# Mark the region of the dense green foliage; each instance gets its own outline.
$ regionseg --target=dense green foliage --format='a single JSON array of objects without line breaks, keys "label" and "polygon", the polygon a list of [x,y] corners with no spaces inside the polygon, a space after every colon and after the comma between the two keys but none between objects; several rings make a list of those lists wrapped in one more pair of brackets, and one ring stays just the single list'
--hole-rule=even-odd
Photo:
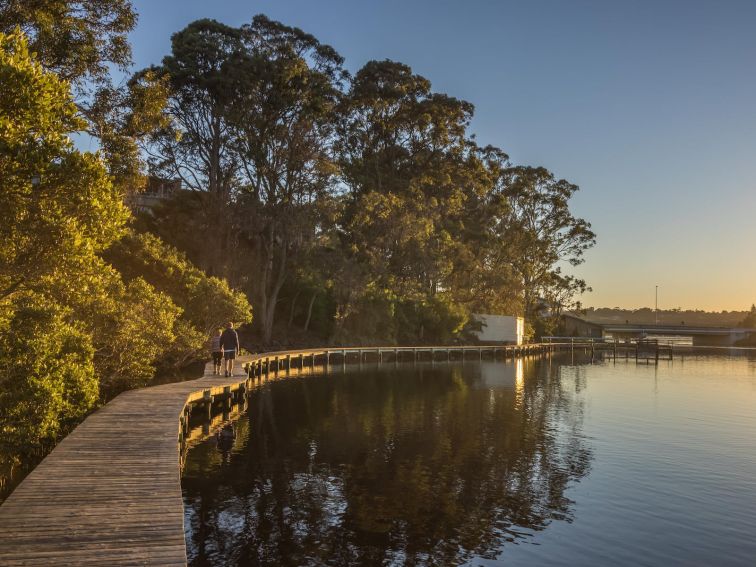
[{"label": "dense green foliage", "polygon": [[31,58],[24,36],[19,32],[0,36],[0,84],[3,92],[14,94],[0,98],[0,260],[0,317],[4,347],[0,351],[3,387],[1,432],[4,442],[18,451],[55,436],[64,422],[90,409],[98,398],[98,388],[94,376],[94,348],[90,337],[68,307],[56,302],[51,293],[53,287],[63,295],[74,295],[79,273],[84,276],[97,262],[97,252],[120,236],[128,214],[96,156],[75,151],[67,135],[82,127],[66,84]]},{"label": "dense green foliage", "polygon": [[160,111],[165,101],[165,86],[148,75],[141,83],[115,86],[111,79],[110,68],[114,67],[125,72],[131,63],[131,47],[128,41],[128,33],[136,27],[137,15],[130,0],[4,0],[0,5],[0,33],[10,33],[19,28],[28,38],[30,49],[44,68],[54,72],[71,85],[84,131],[98,140],[101,150],[100,154],[111,175],[111,182],[119,185],[122,191],[134,190],[142,185],[143,180],[138,145],[140,140],[160,124]]},{"label": "dense green foliage", "polygon": [[[120,240],[106,253],[106,257],[120,272],[130,285],[144,281],[166,296],[179,307],[181,314],[176,322],[175,335],[176,345],[163,355],[163,363],[176,365],[197,357],[205,350],[207,338],[213,331],[229,321],[247,322],[252,320],[251,309],[245,295],[230,288],[225,280],[208,276],[189,262],[184,255],[155,236],[147,233],[128,235]],[[162,339],[161,344],[173,342]]]},{"label": "dense green foliage", "polygon": [[[86,127],[71,96],[69,84],[35,59],[21,30],[0,35],[0,139],[0,411],[0,474],[24,455],[49,445],[97,404],[123,390],[148,383],[158,365],[181,363],[201,351],[209,329],[223,320],[250,321],[251,311],[246,299],[223,282],[206,276],[173,250],[149,236],[132,237],[127,228],[130,215],[101,155],[76,150],[69,137]],[[129,253],[128,258],[115,263],[115,249]],[[112,264],[105,254],[114,254]]]},{"label": "dense green foliage", "polygon": [[[569,199],[578,188],[541,167],[512,166],[503,150],[478,145],[468,131],[474,109],[470,103],[433,91],[430,82],[400,62],[372,60],[350,77],[336,51],[302,31],[259,16],[237,29],[211,20],[198,20],[172,36],[172,51],[159,66],[135,74],[134,83],[148,75],[167,84],[168,99],[161,127],[152,134],[147,147],[153,168],[204,194],[179,195],[141,225],[187,253],[189,259],[211,274],[222,275],[247,292],[260,313],[260,342],[270,344],[275,331],[290,336],[299,328],[329,342],[387,342],[448,341],[463,338],[474,312],[521,313],[532,319],[558,321],[544,315],[577,306],[576,297],[588,289],[585,282],[562,272],[563,266],[576,265],[595,239],[588,223],[570,214]],[[222,230],[210,230],[222,218]]]},{"label": "dense green foliage", "polygon": [[[37,448],[39,443],[53,439],[93,407],[98,397],[98,386],[93,363],[94,348],[88,335],[74,322],[69,321],[65,310],[37,294],[17,295],[12,302],[5,302],[0,313],[0,425],[0,455],[13,456]],[[0,461],[0,469],[8,464]]]}]

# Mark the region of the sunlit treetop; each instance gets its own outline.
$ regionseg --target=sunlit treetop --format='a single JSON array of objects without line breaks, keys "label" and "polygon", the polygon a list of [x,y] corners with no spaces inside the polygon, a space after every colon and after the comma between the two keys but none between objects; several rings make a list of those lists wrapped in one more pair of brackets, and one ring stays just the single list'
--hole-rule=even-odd
[{"label": "sunlit treetop", "polygon": [[76,83],[89,80],[96,83],[105,81],[108,76],[108,63],[124,70],[131,62],[131,50],[127,35],[137,24],[137,15],[130,0],[6,0],[0,4],[0,32],[8,33],[18,25],[29,38],[30,47],[45,67],[56,71],[63,78]]},{"label": "sunlit treetop", "polygon": [[43,67],[30,52],[26,37],[18,29],[10,34],[0,34],[0,90],[7,94],[0,98],[0,300],[16,290],[33,286],[46,274],[52,274],[87,265],[95,254],[120,236],[128,216],[121,194],[113,185],[103,162],[98,155],[77,151],[69,137],[84,126],[73,103],[68,83]]}]

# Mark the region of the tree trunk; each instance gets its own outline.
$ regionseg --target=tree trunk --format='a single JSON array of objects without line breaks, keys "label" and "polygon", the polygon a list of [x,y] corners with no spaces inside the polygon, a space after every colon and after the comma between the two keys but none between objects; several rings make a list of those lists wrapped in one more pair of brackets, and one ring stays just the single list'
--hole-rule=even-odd
[{"label": "tree trunk", "polygon": [[269,274],[271,270],[272,258],[272,243],[265,246],[265,254],[262,268],[260,276],[260,284],[258,288],[260,291],[260,315],[259,319],[262,324],[262,334],[263,342],[266,346],[271,337],[266,331],[266,327],[268,319],[269,302],[268,287]]},{"label": "tree trunk", "polygon": [[310,324],[313,307],[315,300],[317,296],[317,290],[312,295],[309,302],[308,307],[306,320],[303,328],[305,332],[307,332]]},{"label": "tree trunk", "polygon": [[[285,280],[286,274],[288,240],[283,240],[279,246],[281,250],[280,261],[275,280],[269,292],[265,294],[263,330],[263,342],[268,345],[272,337],[272,333],[275,319],[275,310],[279,294]],[[269,278],[272,275],[273,269],[275,250],[274,251],[275,242],[273,234],[272,226],[269,232],[271,235],[268,257],[269,267],[266,274]],[[264,281],[263,286],[267,289],[268,282]]]},{"label": "tree trunk", "polygon": [[295,314],[297,300],[300,294],[301,294],[301,290],[298,290],[292,299],[289,317],[287,325],[287,333],[292,325]]}]

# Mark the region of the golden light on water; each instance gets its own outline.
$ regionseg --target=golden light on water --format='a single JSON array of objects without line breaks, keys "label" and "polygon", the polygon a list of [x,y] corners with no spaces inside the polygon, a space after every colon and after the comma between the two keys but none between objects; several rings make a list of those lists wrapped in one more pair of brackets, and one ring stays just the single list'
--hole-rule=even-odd
[{"label": "golden light on water", "polygon": [[515,378],[515,408],[521,408],[524,400],[524,388],[525,384],[524,371],[524,359],[518,359],[514,362]]},{"label": "golden light on water", "polygon": [[517,359],[515,363],[515,378],[516,389],[519,393],[524,389],[524,359]]}]

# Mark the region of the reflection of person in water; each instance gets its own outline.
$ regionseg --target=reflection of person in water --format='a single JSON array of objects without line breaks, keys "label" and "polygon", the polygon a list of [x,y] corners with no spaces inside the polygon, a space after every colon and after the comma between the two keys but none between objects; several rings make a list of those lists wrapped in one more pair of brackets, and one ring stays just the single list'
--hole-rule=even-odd
[{"label": "reflection of person in water", "polygon": [[216,438],[218,450],[222,453],[224,462],[228,460],[230,452],[233,446],[236,435],[233,424],[227,423],[223,428],[216,433]]}]

